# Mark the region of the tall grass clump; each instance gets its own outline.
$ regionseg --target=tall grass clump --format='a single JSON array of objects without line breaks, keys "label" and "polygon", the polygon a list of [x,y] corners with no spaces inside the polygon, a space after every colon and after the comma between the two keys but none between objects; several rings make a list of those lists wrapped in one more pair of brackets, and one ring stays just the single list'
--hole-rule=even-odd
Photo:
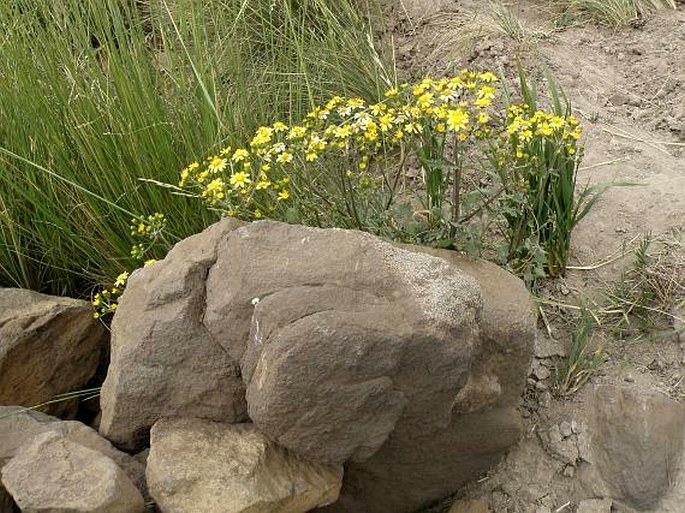
[{"label": "tall grass clump", "polygon": [[568,3],[569,10],[577,12],[597,22],[610,26],[621,26],[653,13],[659,10],[668,8],[673,9],[677,9],[677,4],[676,0],[570,0]]},{"label": "tall grass clump", "polygon": [[133,266],[131,247],[138,243],[131,229],[132,219],[163,211],[168,219],[167,242],[198,232],[216,217],[197,203],[154,186],[144,181],[173,182],[184,164],[230,145],[243,146],[257,127],[277,119],[298,119],[324,98],[340,93],[375,101],[390,82],[365,21],[350,0],[259,0],[239,2],[212,0],[60,0],[7,0],[0,3],[0,150],[0,286],[20,286],[53,293],[83,294],[95,283],[112,282],[117,275]]}]

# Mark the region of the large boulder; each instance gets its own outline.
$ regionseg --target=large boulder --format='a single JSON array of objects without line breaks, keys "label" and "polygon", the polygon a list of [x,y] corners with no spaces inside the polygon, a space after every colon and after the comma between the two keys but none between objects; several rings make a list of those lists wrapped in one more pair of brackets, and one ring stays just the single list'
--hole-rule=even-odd
[{"label": "large boulder", "polygon": [[[86,302],[73,299],[47,296],[26,289],[0,289],[0,405],[10,405],[33,406],[47,402],[59,395],[84,388],[94,375],[98,365],[105,331],[103,326],[92,317],[92,307]],[[75,412],[75,405],[73,400],[46,405],[43,411],[60,416],[66,416]]]},{"label": "large boulder", "polygon": [[[530,363],[534,331],[534,317],[528,293],[521,281],[491,263],[470,261],[450,251],[411,247],[413,251],[439,256],[479,283],[484,306],[479,320],[480,333],[472,354],[467,382],[454,396],[447,423],[434,425],[419,419],[402,419],[381,449],[368,460],[361,462],[349,462],[345,468],[345,478],[340,501],[324,509],[327,513],[397,513],[414,511],[431,500],[449,495],[463,484],[495,465],[520,436],[521,422],[516,406],[525,385],[526,371]],[[435,375],[428,371],[424,379]],[[434,405],[427,396],[424,400]]]},{"label": "large boulder", "polygon": [[[126,474],[146,498],[147,491],[145,481],[145,466],[129,455],[114,448],[110,442],[103,438],[93,429],[77,421],[63,421],[51,416],[19,407],[0,407],[0,469],[17,454],[20,448],[37,436],[49,432],[57,434],[70,441],[92,450],[97,451],[114,461]],[[0,498],[4,488],[0,485]],[[0,512],[4,512],[0,507]]]},{"label": "large boulder", "polygon": [[461,259],[452,252],[395,246],[362,232],[318,229],[267,222],[245,225],[225,220],[177,246],[163,261],[133,274],[113,324],[112,361],[103,389],[101,433],[129,449],[140,447],[151,425],[162,416],[194,417],[230,423],[249,417],[259,430],[282,446],[316,462],[346,465],[343,495],[332,511],[405,512],[446,495],[496,462],[520,435],[519,419],[515,409],[525,381],[534,335],[534,319],[528,294],[520,281],[494,265]]},{"label": "large boulder", "polygon": [[279,447],[260,433],[250,424],[231,425],[196,419],[162,419],[153,426],[151,433],[151,446],[148,460],[147,475],[151,493],[162,513],[292,513],[304,513],[318,506],[329,504],[338,498],[342,479],[342,467],[321,465],[307,461]]},{"label": "large boulder", "polygon": [[15,456],[2,468],[1,475],[3,484],[22,511],[37,513],[71,512],[108,513],[143,513],[145,506],[143,498],[135,486],[122,470],[110,459],[101,453],[72,442],[55,432],[47,432],[33,438],[30,442],[21,447]]}]

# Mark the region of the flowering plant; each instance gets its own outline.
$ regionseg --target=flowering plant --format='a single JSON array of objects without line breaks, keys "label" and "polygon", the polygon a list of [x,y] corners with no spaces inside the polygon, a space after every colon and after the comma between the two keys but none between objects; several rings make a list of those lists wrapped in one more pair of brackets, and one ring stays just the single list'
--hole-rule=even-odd
[{"label": "flowering plant", "polygon": [[[503,222],[507,249],[505,257],[516,271],[531,278],[543,271],[553,275],[563,272],[568,256],[571,230],[594,202],[591,191],[585,190],[578,199],[574,196],[578,166],[583,156],[579,141],[582,130],[570,111],[561,112],[556,94],[553,114],[537,108],[534,92],[520,75],[524,104],[505,106],[498,99],[498,79],[493,73],[464,70],[456,77],[437,79],[426,78],[412,85],[404,84],[387,90],[382,101],[371,104],[360,98],[334,97],[311,111],[299,124],[289,125],[279,122],[259,128],[245,148],[226,148],[202,162],[193,162],[182,171],[179,186],[185,193],[202,199],[208,206],[224,215],[250,220],[269,218],[315,225],[361,229],[399,240],[452,246],[475,212],[487,210]],[[469,214],[462,212],[463,170],[475,170],[483,161],[492,164],[488,171],[497,184]]]}]

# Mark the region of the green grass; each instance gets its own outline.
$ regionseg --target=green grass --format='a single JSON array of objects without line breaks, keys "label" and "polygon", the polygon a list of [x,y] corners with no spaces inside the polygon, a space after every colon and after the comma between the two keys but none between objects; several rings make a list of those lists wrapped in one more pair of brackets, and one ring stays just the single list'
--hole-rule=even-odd
[{"label": "green grass", "polygon": [[621,26],[637,20],[642,17],[652,14],[658,10],[667,8],[674,9],[678,8],[676,0],[570,0],[567,2],[570,10],[578,12],[602,24],[610,26]]},{"label": "green grass", "polygon": [[199,231],[216,218],[198,202],[174,195],[141,179],[175,183],[182,167],[224,146],[243,144],[258,126],[278,120],[297,120],[321,99],[340,93],[375,100],[390,80],[371,40],[369,27],[350,0],[242,0],[165,0],[145,2],[128,0],[8,0],[0,3],[0,52],[4,58],[0,74],[0,286],[20,286],[57,294],[84,295],[94,284],[111,282],[120,272],[133,266],[129,253],[133,242],[129,227],[132,216],[161,211],[169,217],[170,242]]}]

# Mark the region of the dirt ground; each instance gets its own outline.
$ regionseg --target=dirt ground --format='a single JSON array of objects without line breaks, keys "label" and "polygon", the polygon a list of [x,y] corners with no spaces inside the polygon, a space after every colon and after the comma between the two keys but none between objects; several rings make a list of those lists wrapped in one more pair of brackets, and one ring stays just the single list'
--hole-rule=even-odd
[{"label": "dirt ground", "polygon": [[[610,188],[574,232],[571,268],[564,278],[548,284],[540,294],[547,300],[572,305],[601,300],[612,285],[622,280],[622,274],[631,264],[637,242],[647,232],[657,237],[685,231],[685,5],[616,30],[562,18],[547,8],[548,3],[522,0],[507,3],[520,22],[505,33],[491,18],[487,1],[409,0],[389,5],[386,37],[392,37],[398,70],[408,79],[428,75],[438,76],[465,67],[492,70],[514,79],[517,59],[532,73],[547,66],[574,106],[575,114],[582,120],[585,130],[586,153],[580,178],[581,183],[627,182],[635,185]],[[594,497],[592,488],[580,478],[582,457],[567,454],[551,441],[548,433],[571,428],[574,438],[588,420],[592,389],[599,382],[659,391],[680,402],[685,398],[683,355],[676,328],[679,319],[670,317],[670,324],[619,339],[607,330],[596,330],[592,344],[604,347],[604,362],[586,385],[570,396],[562,397],[555,391],[555,370],[563,364],[569,341],[569,321],[576,313],[573,308],[546,308],[529,381],[521,409],[525,420],[525,436],[498,468],[461,492],[457,498],[485,499],[494,513],[558,513],[575,511],[579,501]],[[657,511],[668,512],[685,511],[685,505],[664,501]],[[451,500],[431,508],[431,512],[448,511]],[[673,251],[683,256],[683,247],[675,244]],[[612,511],[631,511],[614,504]],[[682,317],[682,310],[668,313]]]}]

